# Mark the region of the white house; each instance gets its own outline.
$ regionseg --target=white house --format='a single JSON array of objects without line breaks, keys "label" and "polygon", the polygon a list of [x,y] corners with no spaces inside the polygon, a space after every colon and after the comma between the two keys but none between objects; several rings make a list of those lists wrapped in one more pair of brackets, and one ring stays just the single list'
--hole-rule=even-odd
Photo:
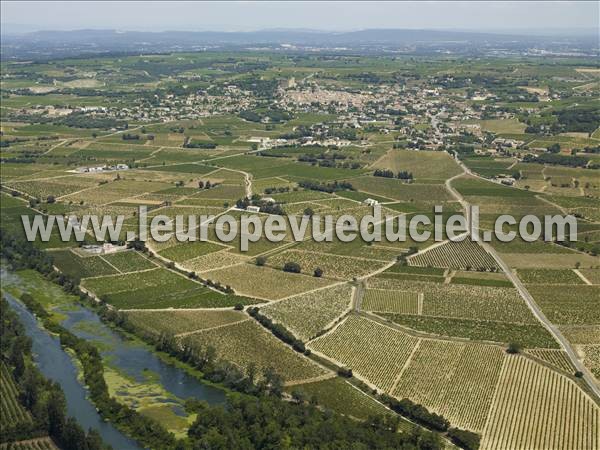
[{"label": "white house", "polygon": [[369,198],[368,198],[364,200],[363,203],[369,206],[374,206],[379,204],[380,203],[376,200]]}]

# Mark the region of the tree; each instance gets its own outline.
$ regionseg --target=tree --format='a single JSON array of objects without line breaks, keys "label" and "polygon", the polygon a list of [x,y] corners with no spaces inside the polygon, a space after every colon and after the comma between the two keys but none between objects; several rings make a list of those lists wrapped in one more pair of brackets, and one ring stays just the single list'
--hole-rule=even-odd
[{"label": "tree", "polygon": [[304,209],[303,213],[305,216],[312,217],[314,214],[314,212],[312,208],[308,207],[309,208]]},{"label": "tree", "polygon": [[314,271],[314,276],[320,278],[323,274],[323,270],[321,268],[317,267]]},{"label": "tree", "polygon": [[267,260],[268,259],[264,256],[258,256],[256,259],[256,265],[259,266],[264,266]]},{"label": "tree", "polygon": [[508,345],[506,352],[510,354],[516,354],[520,353],[521,349],[521,347],[518,343],[512,342],[508,344]]},{"label": "tree", "polygon": [[47,197],[47,202],[48,204],[52,204],[56,201],[54,196],[51,195]]},{"label": "tree", "polygon": [[559,153],[561,149],[561,148],[559,143],[555,143],[547,147],[547,151],[551,153]]},{"label": "tree", "polygon": [[299,264],[295,262],[286,262],[283,267],[283,271],[293,273],[299,273],[301,272],[301,268]]}]

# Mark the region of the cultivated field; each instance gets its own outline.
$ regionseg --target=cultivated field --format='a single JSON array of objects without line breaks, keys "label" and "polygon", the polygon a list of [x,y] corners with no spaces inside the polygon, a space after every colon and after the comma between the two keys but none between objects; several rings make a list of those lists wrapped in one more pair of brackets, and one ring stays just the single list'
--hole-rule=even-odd
[{"label": "cultivated field", "polygon": [[501,371],[499,383],[483,435],[481,448],[486,449],[587,449],[596,449],[600,444],[598,430],[600,426],[600,407],[571,380],[541,365],[520,356],[507,356]]},{"label": "cultivated field", "polygon": [[261,312],[275,321],[281,323],[287,328],[294,333],[297,338],[308,341],[320,331],[340,317],[344,312],[349,311],[353,289],[349,284],[343,284],[303,294],[270,304],[261,308]]},{"label": "cultivated field", "polygon": [[375,322],[355,315],[351,315],[331,332],[314,340],[309,344],[310,348],[331,358],[352,369],[355,374],[365,379],[382,390],[388,392],[392,389],[396,378],[409,358],[418,340],[406,334]]}]

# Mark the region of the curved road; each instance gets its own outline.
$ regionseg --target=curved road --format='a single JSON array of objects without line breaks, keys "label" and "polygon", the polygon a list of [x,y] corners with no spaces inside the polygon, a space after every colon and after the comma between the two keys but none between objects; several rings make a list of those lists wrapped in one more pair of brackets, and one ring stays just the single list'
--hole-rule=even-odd
[{"label": "curved road", "polygon": [[[591,373],[580,360],[570,343],[553,323],[548,319],[520,280],[503,260],[495,249],[487,243],[479,241],[482,246],[496,261],[519,292],[521,296],[526,302],[533,314],[552,335],[566,352],[574,367],[583,374],[583,378],[593,393],[600,399],[600,389]],[[455,153],[454,159],[464,172],[445,181],[446,186],[450,192],[461,204],[465,210],[466,219],[468,226],[470,230],[469,204],[459,192],[451,186],[451,181],[466,174],[488,181],[490,181],[473,173],[461,162]]]}]

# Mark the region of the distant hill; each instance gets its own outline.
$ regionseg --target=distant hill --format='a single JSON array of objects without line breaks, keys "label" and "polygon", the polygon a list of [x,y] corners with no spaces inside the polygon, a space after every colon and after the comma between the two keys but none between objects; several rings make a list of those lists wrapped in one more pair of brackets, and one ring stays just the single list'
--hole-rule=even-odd
[{"label": "distant hill", "polygon": [[557,37],[459,31],[396,29],[368,29],[348,32],[328,32],[304,30],[266,30],[250,32],[178,31],[150,32],[106,30],[40,31],[18,34],[2,34],[2,59],[40,58],[121,52],[156,52],[191,51],[206,48],[239,48],[291,46],[300,50],[308,48],[345,49],[358,51],[397,50],[415,53],[448,51],[462,53],[478,53],[490,48],[511,50],[538,46],[558,48],[565,47],[583,49],[597,47],[597,39],[593,36],[573,36]]}]

